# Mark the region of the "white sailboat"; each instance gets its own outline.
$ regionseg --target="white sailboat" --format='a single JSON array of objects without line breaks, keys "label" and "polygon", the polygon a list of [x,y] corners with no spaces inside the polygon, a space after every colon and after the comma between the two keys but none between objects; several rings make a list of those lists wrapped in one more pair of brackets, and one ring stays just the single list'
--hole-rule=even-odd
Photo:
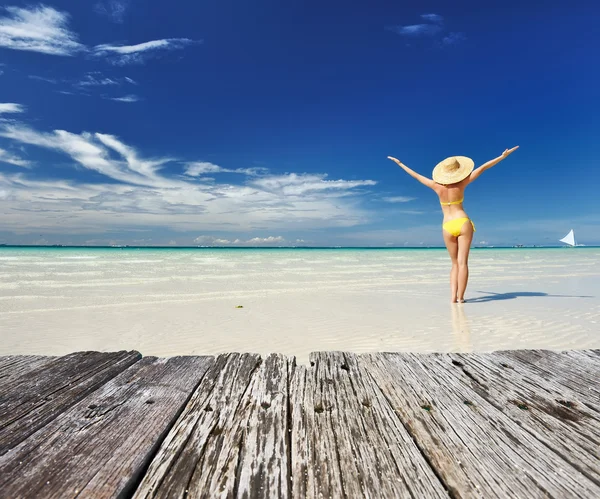
[{"label": "white sailboat", "polygon": [[577,246],[575,240],[574,234],[574,230],[572,228],[569,233],[559,241],[563,242],[573,247]]}]

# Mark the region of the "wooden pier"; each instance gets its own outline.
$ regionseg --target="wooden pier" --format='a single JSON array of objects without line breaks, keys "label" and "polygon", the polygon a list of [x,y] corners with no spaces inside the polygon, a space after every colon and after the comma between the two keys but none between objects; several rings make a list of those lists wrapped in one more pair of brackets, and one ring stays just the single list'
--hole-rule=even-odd
[{"label": "wooden pier", "polygon": [[359,497],[406,498],[455,497],[600,497],[600,350],[558,352],[534,350],[473,354],[433,354],[383,353],[358,355],[340,352],[312,353],[309,366],[296,365],[293,358],[247,354],[163,358],[143,357],[137,352],[82,352],[60,357],[20,356],[0,357],[0,498],[132,497],[136,498],[233,497],[355,498]]}]

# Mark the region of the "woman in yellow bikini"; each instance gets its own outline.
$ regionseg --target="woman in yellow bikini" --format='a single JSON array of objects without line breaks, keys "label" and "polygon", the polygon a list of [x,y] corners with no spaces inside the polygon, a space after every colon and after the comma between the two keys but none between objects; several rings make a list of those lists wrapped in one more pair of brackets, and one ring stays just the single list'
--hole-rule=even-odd
[{"label": "woman in yellow bikini", "polygon": [[432,180],[415,172],[393,157],[387,157],[395,162],[411,176],[435,191],[439,198],[442,207],[443,217],[442,231],[444,240],[452,261],[452,267],[450,276],[451,292],[451,302],[456,303],[464,303],[464,296],[468,279],[468,257],[475,227],[463,208],[464,194],[465,188],[485,171],[498,163],[516,150],[519,146],[507,149],[498,157],[475,169],[473,160],[463,156],[450,157],[439,163],[433,170]]}]

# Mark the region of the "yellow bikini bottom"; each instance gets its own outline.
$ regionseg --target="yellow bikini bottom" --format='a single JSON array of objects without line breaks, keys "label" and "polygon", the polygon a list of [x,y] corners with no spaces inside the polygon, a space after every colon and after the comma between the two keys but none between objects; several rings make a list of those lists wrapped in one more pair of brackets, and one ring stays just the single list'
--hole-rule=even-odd
[{"label": "yellow bikini bottom", "polygon": [[452,235],[456,237],[460,235],[462,227],[467,221],[471,222],[472,227],[474,232],[476,231],[475,227],[473,223],[470,219],[466,217],[454,219],[443,224],[443,229]]}]

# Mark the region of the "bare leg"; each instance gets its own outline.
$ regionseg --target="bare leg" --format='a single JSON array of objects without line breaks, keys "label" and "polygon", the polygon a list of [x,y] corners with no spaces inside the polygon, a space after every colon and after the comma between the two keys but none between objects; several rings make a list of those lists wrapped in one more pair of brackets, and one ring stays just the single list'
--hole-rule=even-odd
[{"label": "bare leg", "polygon": [[452,266],[450,274],[451,300],[452,303],[456,303],[457,299],[459,270],[458,261],[458,243],[457,238],[445,231],[443,231],[443,237],[452,262]]},{"label": "bare leg", "polygon": [[458,302],[464,302],[464,296],[466,289],[469,275],[468,262],[469,253],[474,231],[470,221],[464,224],[461,229],[461,234],[457,237],[458,251],[457,259],[458,263],[458,283],[457,296]]}]

